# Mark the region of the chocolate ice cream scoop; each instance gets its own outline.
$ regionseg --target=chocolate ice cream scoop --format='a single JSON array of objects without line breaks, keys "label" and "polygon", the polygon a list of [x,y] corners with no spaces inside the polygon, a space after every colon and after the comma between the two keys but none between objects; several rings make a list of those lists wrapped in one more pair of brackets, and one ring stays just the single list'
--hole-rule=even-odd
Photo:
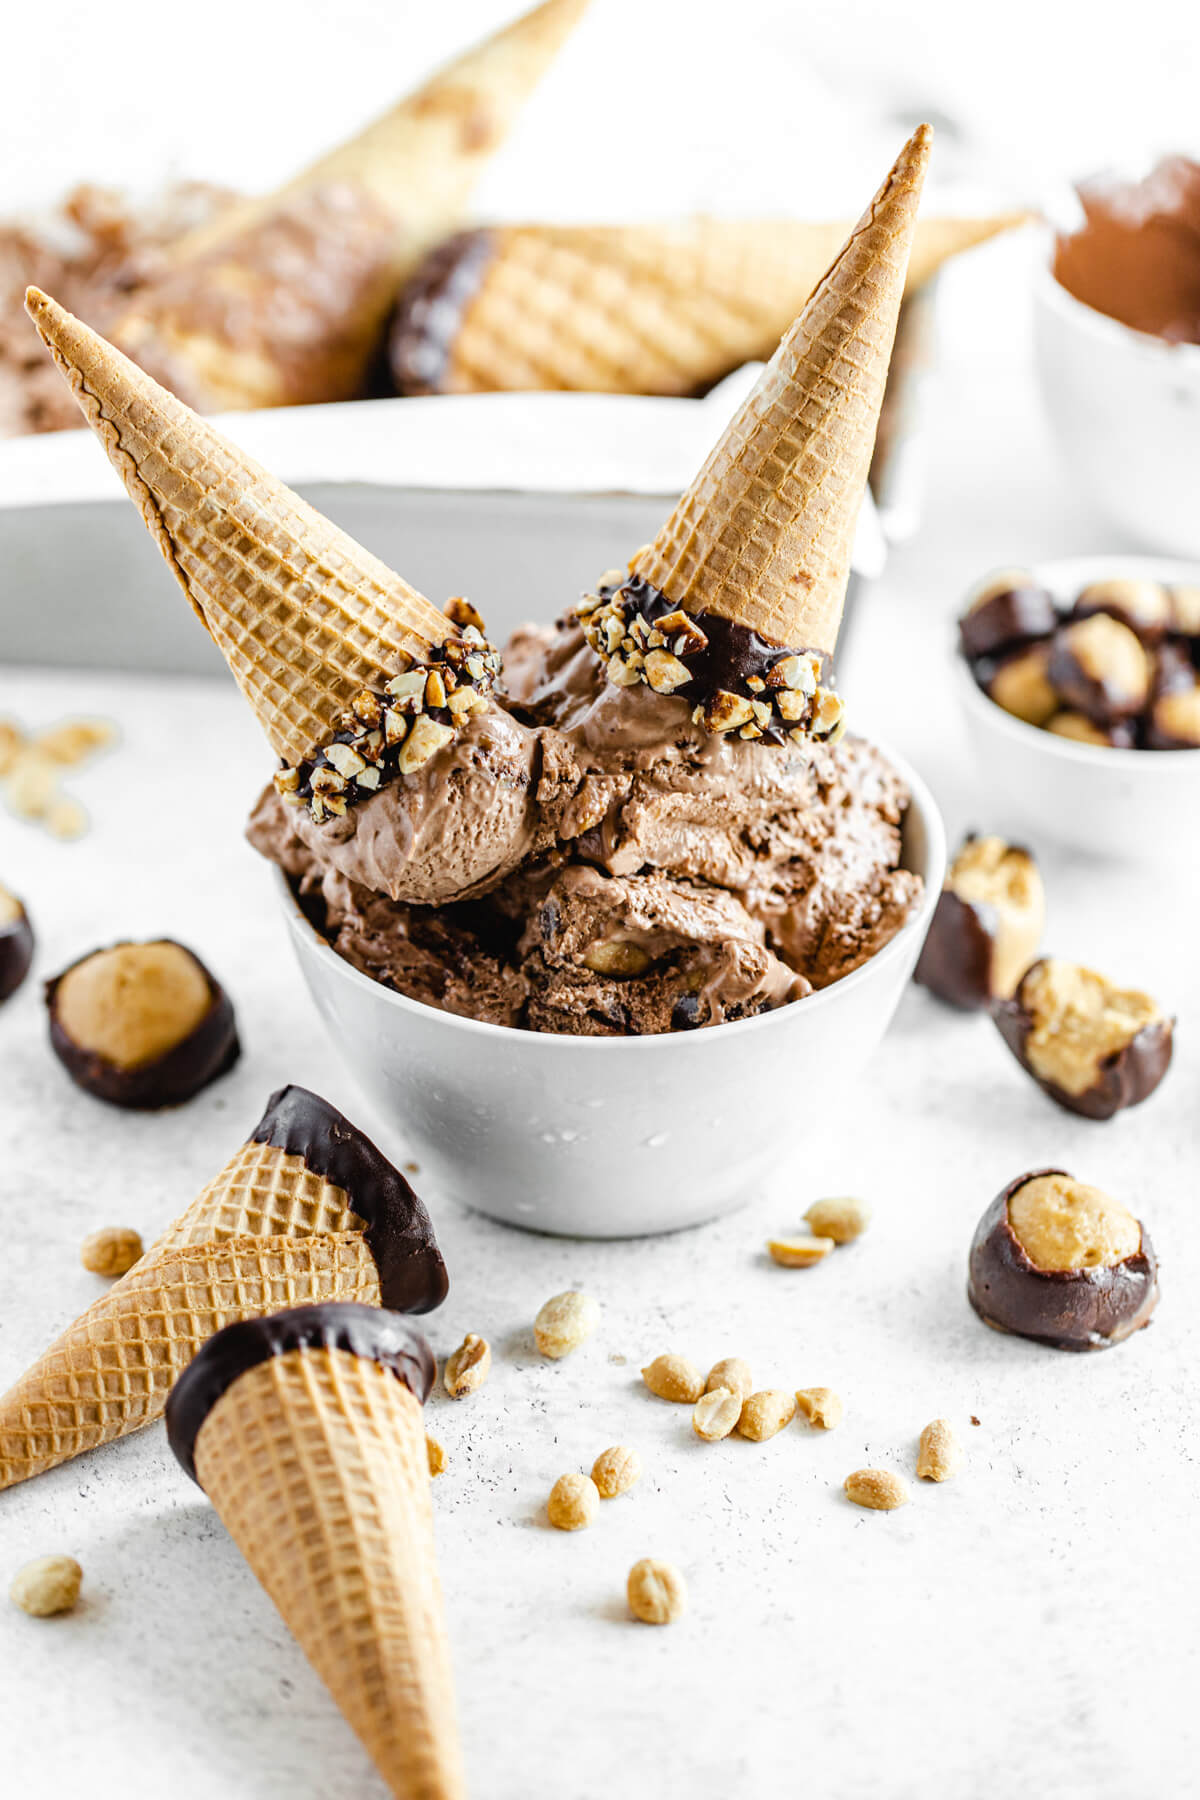
[{"label": "chocolate ice cream scoop", "polygon": [[218,981],[190,950],[167,939],[142,943],[122,943],[89,954],[46,984],[52,1047],[74,1082],[88,1093],[111,1104],[140,1110],[181,1104],[234,1065],[240,1052],[232,1004]]},{"label": "chocolate ice cream scoop", "polygon": [[1019,1062],[1051,1099],[1068,1111],[1101,1121],[1148,1098],[1164,1077],[1172,1058],[1174,1023],[1147,993],[1119,988],[1094,970],[1055,958],[1043,958],[1029,967],[1010,999],[999,1001],[993,1015],[1001,1036]]},{"label": "chocolate ice cream scoop", "polygon": [[34,948],[34,936],[30,919],[22,902],[5,888],[0,885],[0,1003],[8,999],[22,984],[31,966]]},{"label": "chocolate ice cream scoop", "polygon": [[1110,1347],[1148,1323],[1158,1300],[1157,1263],[1147,1232],[1123,1203],[1058,1169],[1042,1169],[1018,1177],[998,1195],[980,1219],[969,1254],[969,1301],[984,1322],[999,1331],[1014,1333],[1062,1350],[1085,1351]]}]

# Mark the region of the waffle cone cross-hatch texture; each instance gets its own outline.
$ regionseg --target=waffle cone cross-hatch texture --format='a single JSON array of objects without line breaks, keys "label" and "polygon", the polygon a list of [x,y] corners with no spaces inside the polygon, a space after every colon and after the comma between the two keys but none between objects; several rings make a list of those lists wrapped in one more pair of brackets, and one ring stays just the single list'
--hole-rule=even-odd
[{"label": "waffle cone cross-hatch texture", "polygon": [[[371,1223],[354,1211],[349,1192],[273,1142],[250,1139],[130,1271],[96,1299],[0,1399],[0,1490],[128,1433],[161,1416],[173,1381],[209,1337],[230,1322],[304,1304],[345,1299],[381,1305],[381,1275]],[[415,1221],[391,1218],[391,1226],[428,1230],[428,1221],[414,1199]],[[329,1107],[324,1113],[355,1139],[354,1129]],[[273,1098],[258,1132],[271,1121],[282,1092]],[[416,1251],[440,1262],[430,1233],[430,1249]]]},{"label": "waffle cone cross-hatch texture", "polygon": [[331,1348],[276,1355],[241,1374],[214,1405],[195,1439],[195,1474],[244,1556],[398,1800],[460,1800],[465,1792],[455,1720],[451,1668],[434,1547],[427,1454],[421,1404],[394,1374],[364,1357]]},{"label": "waffle cone cross-hatch texture", "polygon": [[922,125],[910,139],[878,193],[785,337],[752,391],[652,545],[636,554],[630,567],[686,610],[719,614],[775,643],[830,654],[835,646],[849,571],[854,533],[871,459],[932,134]]},{"label": "waffle cone cross-hatch texture", "polygon": [[345,400],[361,396],[398,287],[425,251],[461,223],[472,189],[583,11],[588,0],[550,0],[447,65],[360,134],[328,153],[274,194],[246,203],[179,242],[164,273],[137,294],[113,331],[114,339],[144,367],[202,411],[229,410]]},{"label": "waffle cone cross-hatch texture", "polygon": [[[789,219],[731,220],[703,218],[684,223],[611,226],[534,224],[486,227],[461,234],[428,256],[402,295],[391,334],[391,362],[397,387],[408,393],[561,390],[687,396],[702,390],[745,362],[768,358],[852,230],[850,222],[814,222]],[[908,269],[907,294],[927,282],[945,260],[1027,220],[1023,213],[919,219]]]},{"label": "waffle cone cross-hatch texture", "polygon": [[339,716],[363,688],[381,689],[396,672],[399,652],[421,656],[452,631],[446,617],[425,598],[145,374],[112,345],[37,289],[29,289],[27,310],[178,581],[225,657],[276,754],[293,767],[333,736]]}]

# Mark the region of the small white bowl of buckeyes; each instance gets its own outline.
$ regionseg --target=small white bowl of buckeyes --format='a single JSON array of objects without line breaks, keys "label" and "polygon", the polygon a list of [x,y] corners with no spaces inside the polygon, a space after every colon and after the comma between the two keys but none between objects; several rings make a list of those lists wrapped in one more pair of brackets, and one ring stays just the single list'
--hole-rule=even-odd
[{"label": "small white bowl of buckeyes", "polygon": [[1200,565],[1120,555],[1065,559],[991,574],[969,594],[959,624],[955,682],[981,784],[998,826],[1037,835],[1098,855],[1171,862],[1200,862]]}]

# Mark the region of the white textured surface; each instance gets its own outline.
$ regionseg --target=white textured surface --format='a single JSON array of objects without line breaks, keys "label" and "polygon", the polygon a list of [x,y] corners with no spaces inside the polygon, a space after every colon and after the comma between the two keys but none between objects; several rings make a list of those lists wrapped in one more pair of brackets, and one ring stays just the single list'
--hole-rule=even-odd
[{"label": "white textured surface", "polygon": [[[811,1118],[796,1093],[797,1163],[755,1207],[721,1225],[654,1242],[602,1245],[528,1238],[432,1203],[454,1286],[430,1333],[441,1355],[474,1329],[494,1343],[491,1382],[471,1400],[429,1407],[449,1462],[434,1495],[474,1800],[734,1799],[803,1790],[820,1797],[1130,1800],[1191,1789],[1196,1759],[1195,1357],[1197,1008],[1195,894],[1151,873],[1046,855],[1050,946],[1149,987],[1183,1015],[1176,1062],[1159,1096],[1106,1126],[1069,1118],[1032,1090],[985,1021],[949,1015],[915,991],[841,1117]],[[233,690],[6,673],[0,705],[32,722],[95,707],[120,718],[125,744],[75,785],[97,821],[85,842],[59,847],[0,814],[0,877],[25,893],[41,931],[40,976],[115,934],[173,933],[209,958],[237,1001],[246,1048],[237,1072],[177,1114],[124,1117],[77,1093],[50,1056],[33,983],[0,1013],[1,1204],[0,1383],[14,1375],[99,1286],[75,1260],[84,1232],[114,1221],[152,1233],[188,1200],[252,1125],[269,1090],[286,1079],[312,1084],[373,1129],[346,1076],[331,1065],[267,898],[267,878],[237,834],[263,760]],[[380,1792],[359,1749],[200,1496],[182,1480],[157,1429],[0,1496],[1,1579],[30,1556],[62,1549],[85,1565],[85,1602],[72,1618],[34,1622],[0,1603],[4,1788],[40,1799],[86,1788],[97,1800],[166,1792],[180,1800],[358,1800]],[[939,410],[932,507],[922,537],[898,556],[860,621],[851,700],[927,772],[955,827],[988,823],[973,803],[951,698],[940,682],[942,623],[969,577],[996,560],[1118,546],[1064,494],[1034,414],[1019,341],[976,342],[971,284],[960,286]],[[1013,1173],[1050,1160],[1127,1197],[1146,1218],[1162,1254],[1165,1295],[1154,1326],[1111,1354],[1070,1358],[985,1332],[964,1302],[965,1251],[979,1211]],[[827,1437],[794,1426],[770,1444],[700,1445],[686,1413],[643,1392],[637,1368],[666,1347],[700,1361],[745,1354],[762,1385],[832,1384],[846,1396],[847,1423]],[[919,1427],[943,1413],[958,1425],[970,1459],[962,1477],[890,1517],[856,1511],[839,1492],[847,1471],[874,1462],[912,1472]],[[809,1273],[778,1270],[760,1252],[767,1232],[797,1224],[809,1198],[860,1191],[877,1209],[869,1236]],[[552,1480],[618,1440],[640,1448],[647,1475],[582,1535],[554,1534],[541,1511]],[[691,1609],[680,1625],[658,1632],[625,1621],[624,1575],[645,1553],[675,1559],[688,1576]],[[597,1338],[560,1366],[535,1356],[528,1328],[543,1298],[578,1284],[604,1307]],[[931,687],[895,673],[937,641]]]}]

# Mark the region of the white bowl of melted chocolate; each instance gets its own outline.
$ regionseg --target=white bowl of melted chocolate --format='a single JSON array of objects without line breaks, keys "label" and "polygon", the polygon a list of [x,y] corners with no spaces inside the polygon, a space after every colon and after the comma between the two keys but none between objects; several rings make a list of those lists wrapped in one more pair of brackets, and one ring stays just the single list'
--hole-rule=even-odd
[{"label": "white bowl of melted chocolate", "polygon": [[666,1229],[716,1215],[792,1172],[802,1138],[842,1096],[885,1030],[909,975],[944,874],[944,841],[934,802],[910,769],[848,730],[831,665],[930,142],[927,127],[911,139],[868,210],[659,532],[548,627],[521,630],[502,653],[467,600],[436,607],[45,295],[30,292],[29,311],[62,370],[111,429],[104,439],[185,592],[224,654],[279,762],[250,825],[251,842],[275,865],[302,970],[341,1054],[445,1194],[500,1217],[550,1230],[611,1235]]},{"label": "white bowl of melted chocolate", "polygon": [[1110,518],[1151,549],[1200,556],[1200,301],[1200,163],[1173,155],[1140,177],[1102,176],[1079,185],[1080,216],[1074,229],[1059,232],[1037,287],[1034,331],[1038,373],[1046,408],[1069,470]]}]

